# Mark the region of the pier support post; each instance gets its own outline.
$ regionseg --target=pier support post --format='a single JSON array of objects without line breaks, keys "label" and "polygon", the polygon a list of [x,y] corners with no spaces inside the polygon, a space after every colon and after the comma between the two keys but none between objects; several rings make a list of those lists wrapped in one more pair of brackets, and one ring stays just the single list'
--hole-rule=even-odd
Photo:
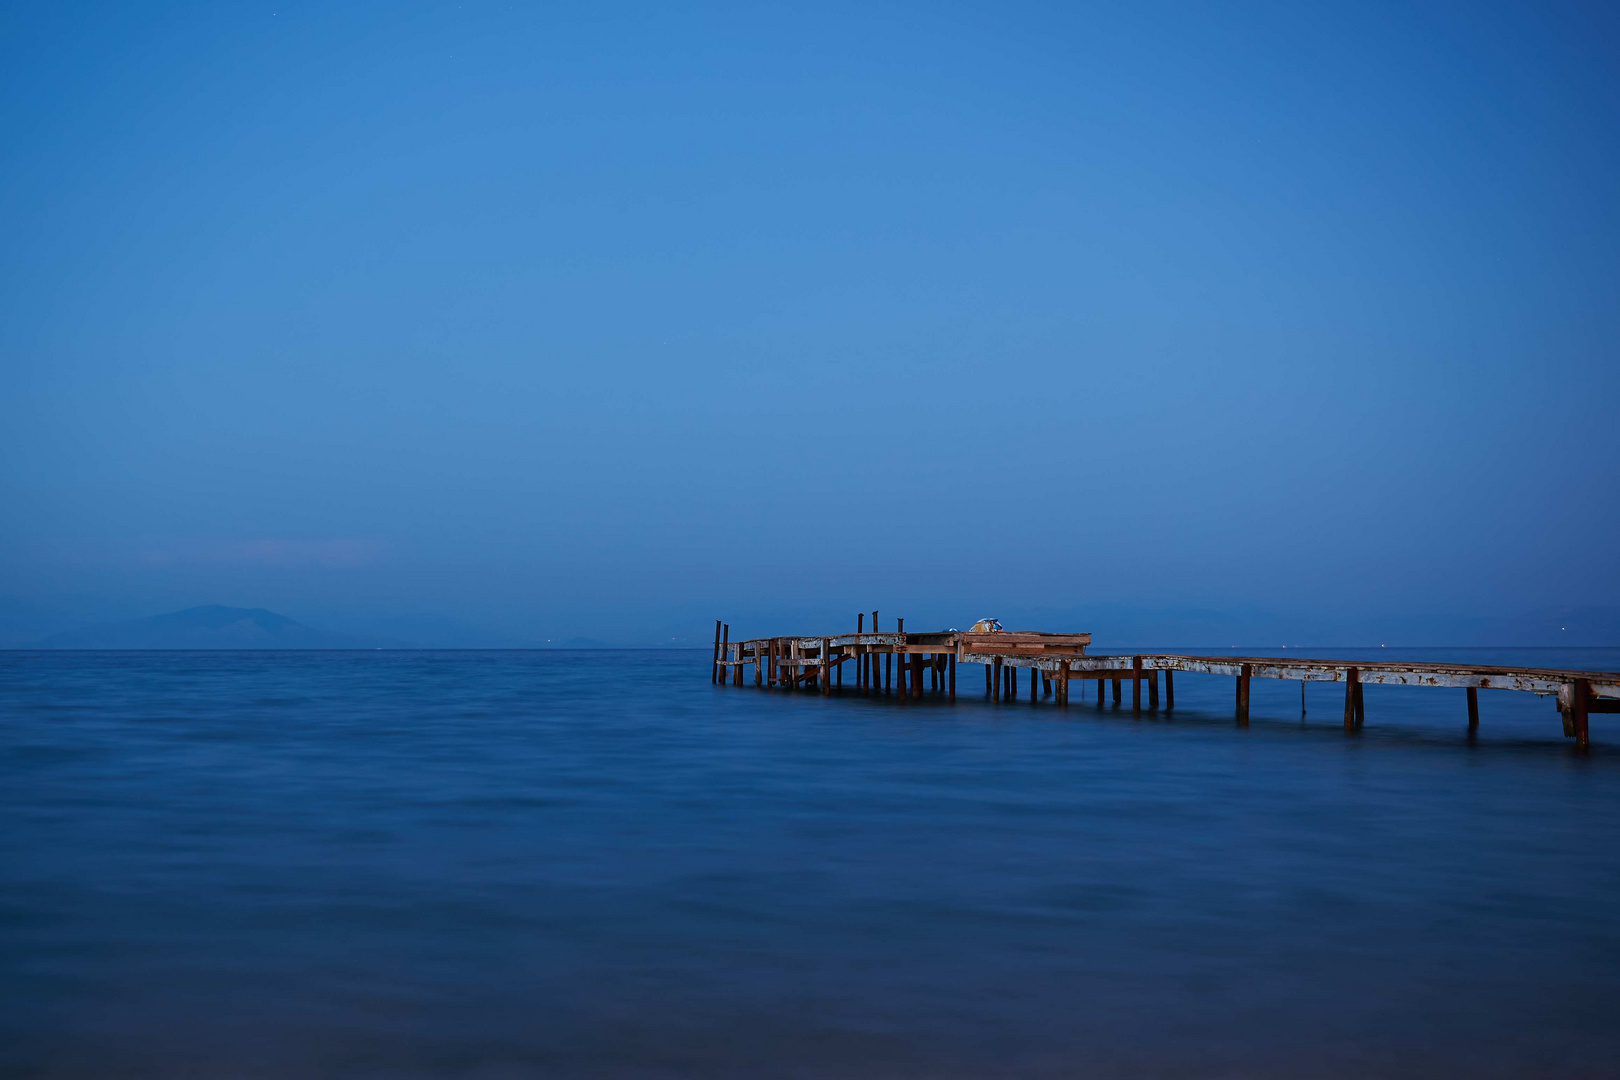
[{"label": "pier support post", "polygon": [[892,682],[893,660],[894,654],[891,652],[884,655],[883,676],[883,689],[885,693],[889,692],[892,686]]},{"label": "pier support post", "polygon": [[1097,706],[1100,710],[1105,704],[1105,681],[1099,673],[1096,677],[1096,690]]},{"label": "pier support post", "polygon": [[717,684],[719,680],[720,664],[720,650],[722,627],[721,619],[716,621],[711,680],[711,684]]},{"label": "pier support post", "polygon": [[994,700],[993,665],[989,663],[983,664],[985,678],[987,699]]},{"label": "pier support post", "polygon": [[831,649],[829,639],[823,638],[820,644],[820,657],[821,661],[820,676],[820,686],[821,692],[824,696],[832,694],[831,676],[832,670]]},{"label": "pier support post", "polygon": [[1166,706],[1167,711],[1173,710],[1174,706],[1173,670],[1166,668],[1165,673]]},{"label": "pier support post", "polygon": [[739,687],[743,685],[744,644],[740,641],[734,645],[734,658],[736,662],[733,668],[733,685]]},{"label": "pier support post", "polygon": [[1006,669],[1008,674],[1009,688],[1008,700],[1016,700],[1018,693],[1019,672],[1017,667],[1008,665]]},{"label": "pier support post", "polygon": [[1116,707],[1122,704],[1122,693],[1121,676],[1115,675],[1112,679],[1112,697],[1113,703]]},{"label": "pier support post", "polygon": [[1153,670],[1147,673],[1149,704],[1150,711],[1156,711],[1159,707],[1159,691],[1158,670]]},{"label": "pier support post", "polygon": [[1132,710],[1134,714],[1141,714],[1141,686],[1143,674],[1143,663],[1141,655],[1132,656],[1132,682],[1133,686],[1132,701]]},{"label": "pier support post", "polygon": [[1240,673],[1237,679],[1237,716],[1240,726],[1247,726],[1249,721],[1250,684],[1252,671],[1251,665],[1243,664],[1240,668]]},{"label": "pier support post", "polygon": [[[729,624],[723,624],[721,643],[718,655],[722,658],[729,659]],[[726,682],[727,669],[720,668],[718,674],[718,682],[723,686]]]},{"label": "pier support post", "polygon": [[1469,686],[1466,690],[1468,715],[1468,727],[1471,732],[1479,727],[1479,719],[1477,689]]},{"label": "pier support post", "polygon": [[947,662],[948,668],[949,698],[954,701],[956,696],[956,654],[948,654]]},{"label": "pier support post", "polygon": [[1347,732],[1356,730],[1357,702],[1359,682],[1359,673],[1357,668],[1351,667],[1346,670],[1346,691],[1344,711],[1344,725]]},{"label": "pier support post", "polygon": [[913,698],[922,698],[924,694],[924,658],[922,653],[911,653],[912,685],[911,689]]},{"label": "pier support post", "polygon": [[993,660],[993,680],[992,701],[998,701],[1002,700],[1005,682],[1005,675],[1001,659],[998,657]]},{"label": "pier support post", "polygon": [[1579,679],[1573,683],[1571,698],[1571,720],[1578,749],[1584,751],[1589,748],[1588,716],[1590,709],[1591,690],[1589,680]]}]

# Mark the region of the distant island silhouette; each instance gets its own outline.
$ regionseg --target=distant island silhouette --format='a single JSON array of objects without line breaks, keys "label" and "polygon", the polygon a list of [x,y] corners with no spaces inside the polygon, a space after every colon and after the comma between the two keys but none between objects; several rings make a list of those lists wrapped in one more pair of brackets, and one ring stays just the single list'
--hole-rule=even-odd
[{"label": "distant island silhouette", "polygon": [[56,649],[341,649],[390,647],[400,643],[318,630],[266,609],[205,605],[142,619],[102,624],[51,635],[37,643],[37,648]]}]

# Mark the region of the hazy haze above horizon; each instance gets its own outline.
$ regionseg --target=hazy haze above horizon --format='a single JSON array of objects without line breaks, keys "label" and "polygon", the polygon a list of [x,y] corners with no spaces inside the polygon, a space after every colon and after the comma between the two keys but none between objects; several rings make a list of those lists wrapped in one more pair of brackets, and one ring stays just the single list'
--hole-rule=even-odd
[{"label": "hazy haze above horizon", "polygon": [[578,4],[10,5],[0,24],[0,596],[15,609],[121,619],[206,603],[269,608],[336,631],[420,616],[533,637],[563,630],[672,641],[713,612],[803,619],[848,605],[922,618],[1129,608],[1457,615],[1620,604],[1615,403],[1620,397],[1620,15],[1599,4]]}]

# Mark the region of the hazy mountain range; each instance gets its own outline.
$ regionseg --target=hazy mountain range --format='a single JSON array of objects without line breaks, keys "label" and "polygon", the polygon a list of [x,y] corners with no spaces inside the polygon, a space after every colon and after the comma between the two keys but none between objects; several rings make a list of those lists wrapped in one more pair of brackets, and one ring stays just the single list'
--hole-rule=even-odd
[{"label": "hazy mountain range", "polygon": [[53,649],[331,649],[387,647],[398,643],[322,631],[262,608],[241,608],[207,605],[142,619],[100,624],[51,635],[36,643],[35,647]]},{"label": "hazy mountain range", "polygon": [[[306,649],[707,647],[713,628],[712,613],[690,610],[623,613],[613,620],[560,611],[546,613],[552,625],[569,629],[525,633],[516,628],[501,632],[437,614],[336,618],[339,630],[312,626],[267,609],[206,605],[144,618],[97,622],[46,613],[22,603],[0,601],[0,648],[45,649]],[[919,628],[964,625],[989,612],[1011,627],[1090,630],[1098,648],[1151,647],[1365,645],[1418,646],[1620,646],[1620,607],[1593,606],[1514,613],[1491,617],[1430,615],[1346,618],[1340,622],[1262,610],[1100,604],[1074,608],[984,608],[973,602],[914,604],[908,624]],[[853,620],[835,603],[735,611],[739,605],[727,604],[734,637],[796,629],[809,633],[825,632]],[[77,620],[92,623],[69,630]]]}]

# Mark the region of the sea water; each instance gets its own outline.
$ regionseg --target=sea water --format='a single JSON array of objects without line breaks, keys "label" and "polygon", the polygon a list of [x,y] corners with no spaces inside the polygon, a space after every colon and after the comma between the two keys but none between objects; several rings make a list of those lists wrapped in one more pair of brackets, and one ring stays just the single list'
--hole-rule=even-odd
[{"label": "sea water", "polygon": [[[955,703],[713,687],[708,652],[0,653],[0,1073],[9,1076],[355,1077],[1596,1076],[1620,1073],[1620,717],[1594,716],[1591,753],[1577,753],[1548,698],[1482,691],[1480,730],[1469,736],[1463,691],[1366,686],[1366,728],[1343,732],[1343,686],[1298,684],[1254,681],[1251,725],[1234,724],[1232,679],[1182,674],[1173,712],[1133,714],[1074,689],[1073,704],[985,701],[981,669],[963,666]],[[1404,651],[1402,657],[1620,670],[1620,650]]]}]

